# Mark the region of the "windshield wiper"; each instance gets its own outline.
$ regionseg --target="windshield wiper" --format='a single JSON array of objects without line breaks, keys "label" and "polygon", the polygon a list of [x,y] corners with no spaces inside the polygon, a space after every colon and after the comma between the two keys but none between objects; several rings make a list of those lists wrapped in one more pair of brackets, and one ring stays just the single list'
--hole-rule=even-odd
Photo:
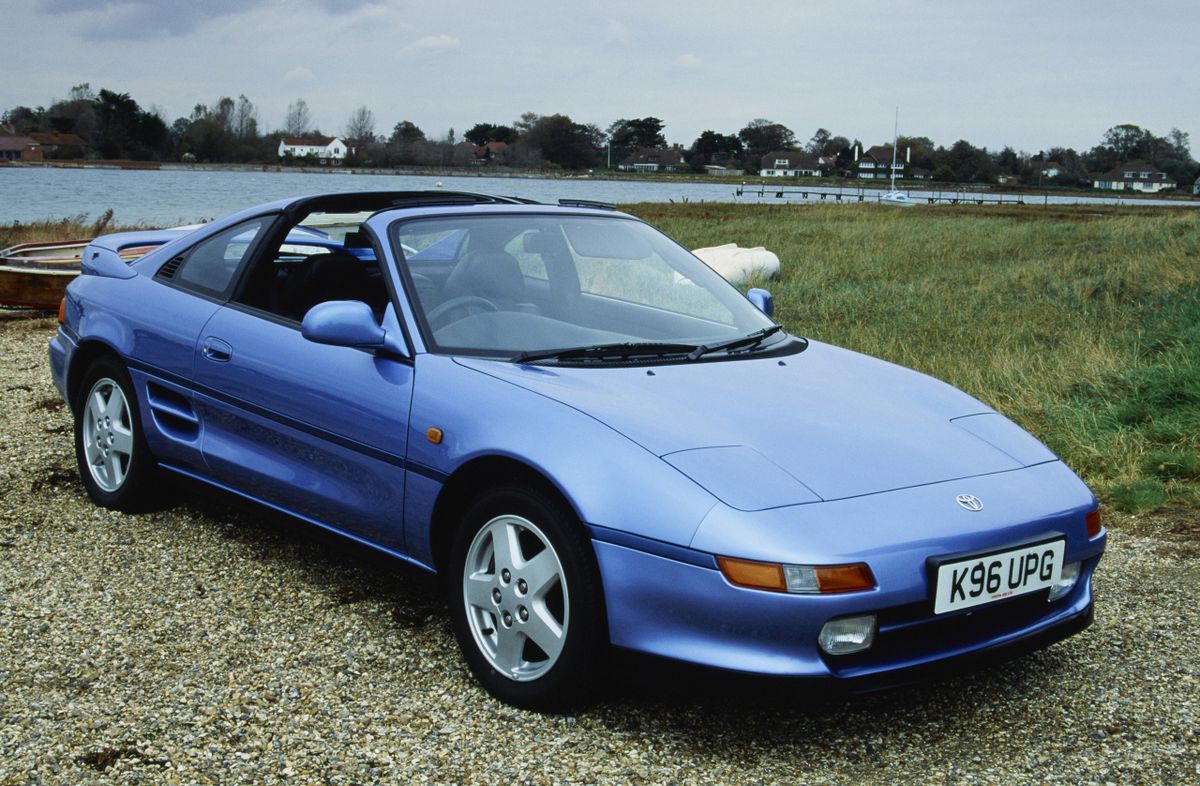
[{"label": "windshield wiper", "polygon": [[514,358],[514,362],[524,364],[544,360],[566,361],[573,360],[592,360],[602,362],[612,360],[627,360],[635,358],[658,358],[670,356],[686,356],[702,347],[691,344],[666,343],[661,342],[622,342],[546,351],[524,352]]},{"label": "windshield wiper", "polygon": [[712,344],[697,346],[687,356],[689,360],[696,360],[709,353],[725,350],[744,349],[749,349],[758,345],[768,337],[782,330],[782,325],[772,325],[741,337]]}]

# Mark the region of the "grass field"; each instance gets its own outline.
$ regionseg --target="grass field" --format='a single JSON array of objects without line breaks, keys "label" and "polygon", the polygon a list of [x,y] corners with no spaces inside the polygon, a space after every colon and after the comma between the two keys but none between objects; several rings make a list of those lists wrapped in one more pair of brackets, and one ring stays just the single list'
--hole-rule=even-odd
[{"label": "grass field", "polygon": [[82,217],[68,218],[31,222],[0,224],[0,250],[21,243],[66,241],[73,240],[89,240],[101,234],[132,229],[143,229],[148,228],[143,226],[131,227],[116,227],[111,224],[112,211],[108,210],[93,222],[85,221]]},{"label": "grass field", "polygon": [[744,246],[763,245],[781,256],[782,280],[765,284],[775,295],[778,319],[790,331],[878,356],[942,378],[988,403],[1032,431],[1081,474],[1106,502],[1132,512],[1170,505],[1200,505],[1200,212],[1188,209],[1122,209],[1019,207],[921,207],[905,210],[876,206],[641,205],[629,209],[692,248],[734,242]]},{"label": "grass field", "polygon": [[[995,407],[1033,432],[1078,471],[1107,503],[1132,512],[1172,505],[1200,506],[1200,211],[1177,208],[918,207],[904,210],[873,205],[802,206],[639,204],[628,208],[692,248],[735,242],[743,246],[763,245],[781,256],[783,278],[765,285],[775,293],[778,319],[791,331],[881,357],[947,380]],[[87,238],[116,228],[65,220],[0,227],[0,247],[22,242]]]}]

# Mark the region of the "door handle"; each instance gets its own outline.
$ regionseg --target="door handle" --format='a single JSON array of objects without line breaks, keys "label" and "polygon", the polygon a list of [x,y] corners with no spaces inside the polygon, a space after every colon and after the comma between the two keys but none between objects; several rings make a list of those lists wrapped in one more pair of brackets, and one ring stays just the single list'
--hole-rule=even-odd
[{"label": "door handle", "polygon": [[233,350],[230,344],[216,338],[210,337],[205,339],[202,345],[202,354],[208,359],[217,362],[227,362],[231,360]]}]

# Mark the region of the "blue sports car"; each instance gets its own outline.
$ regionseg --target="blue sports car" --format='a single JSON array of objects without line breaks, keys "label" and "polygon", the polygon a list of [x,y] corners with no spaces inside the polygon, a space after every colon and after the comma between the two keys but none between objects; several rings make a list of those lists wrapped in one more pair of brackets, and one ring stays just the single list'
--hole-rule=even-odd
[{"label": "blue sports car", "polygon": [[[1049,449],[994,410],[954,388],[911,370],[787,333],[771,320],[772,299],[763,289],[743,295],[676,243],[641,221],[601,204],[565,200],[557,205],[441,191],[334,194],[269,203],[187,232],[139,232],[100,237],[84,252],[83,273],[69,286],[49,354],[54,381],[75,414],[74,439],[82,481],[96,504],[129,510],[148,504],[165,472],[200,480],[349,537],[443,577],[458,643],[474,674],[494,696],[520,707],[554,711],[580,702],[614,646],[726,670],[817,679],[861,690],[906,681],[942,666],[1028,651],[1085,628],[1092,619],[1091,577],[1106,542],[1095,496]],[[132,264],[120,259],[122,247],[161,245]]]}]

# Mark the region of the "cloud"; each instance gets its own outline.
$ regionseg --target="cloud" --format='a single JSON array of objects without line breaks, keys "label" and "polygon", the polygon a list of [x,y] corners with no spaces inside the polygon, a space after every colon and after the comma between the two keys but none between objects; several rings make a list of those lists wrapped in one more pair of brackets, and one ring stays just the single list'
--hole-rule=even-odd
[{"label": "cloud", "polygon": [[45,14],[66,14],[82,20],[81,34],[87,40],[140,40],[150,36],[165,34],[175,36],[186,35],[205,23],[228,16],[245,14],[261,7],[287,5],[302,5],[315,6],[331,14],[345,14],[364,6],[373,4],[373,0],[233,0],[107,0],[42,0],[41,9]]},{"label": "cloud", "polygon": [[294,83],[297,82],[306,82],[311,81],[314,77],[313,71],[303,66],[297,66],[290,69],[286,72],[284,77],[285,81]]},{"label": "cloud", "polygon": [[700,70],[703,66],[703,61],[697,56],[691,53],[687,53],[680,56],[676,59],[675,64],[681,68],[687,70]]},{"label": "cloud", "polygon": [[628,27],[618,20],[612,19],[608,19],[606,23],[606,37],[609,41],[616,42],[627,42],[631,36]]},{"label": "cloud", "polygon": [[384,3],[355,3],[350,0],[339,3],[335,0],[325,0],[332,5],[336,3],[339,7],[330,9],[337,11],[338,28],[341,33],[355,35],[383,30],[391,30],[404,23],[404,16],[400,9]]},{"label": "cloud", "polygon": [[432,36],[426,36],[402,47],[400,51],[407,54],[421,54],[458,48],[462,44],[458,38],[444,34]]}]

